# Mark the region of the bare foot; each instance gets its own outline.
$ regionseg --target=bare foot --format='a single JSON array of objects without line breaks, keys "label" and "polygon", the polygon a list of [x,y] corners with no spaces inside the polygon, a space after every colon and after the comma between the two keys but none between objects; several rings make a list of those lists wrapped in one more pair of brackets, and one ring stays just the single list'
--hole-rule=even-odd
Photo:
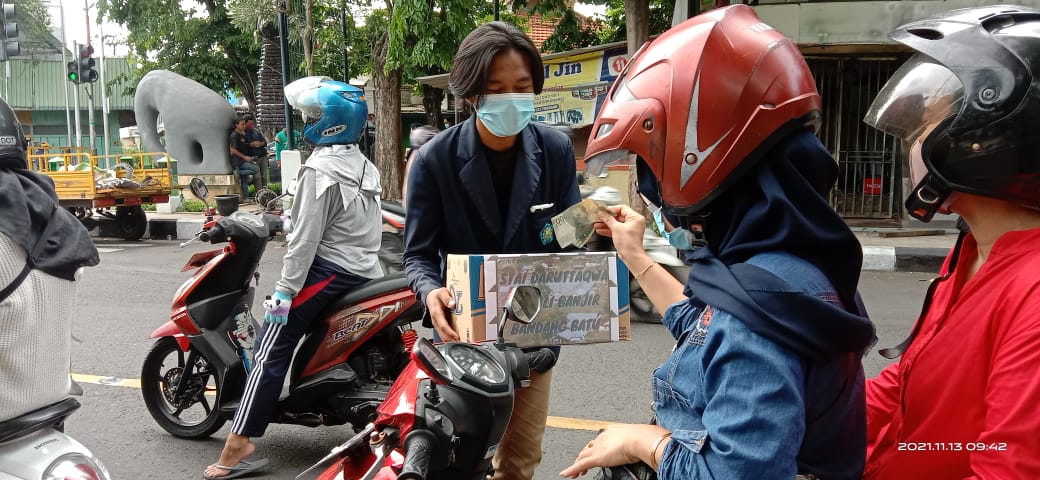
[{"label": "bare foot", "polygon": [[218,465],[229,466],[234,466],[239,464],[243,460],[253,454],[255,450],[255,446],[248,437],[230,433],[226,440],[225,446],[222,451],[218,462],[207,467],[205,471],[205,476],[218,478],[229,475],[231,472],[227,469],[218,467]]}]

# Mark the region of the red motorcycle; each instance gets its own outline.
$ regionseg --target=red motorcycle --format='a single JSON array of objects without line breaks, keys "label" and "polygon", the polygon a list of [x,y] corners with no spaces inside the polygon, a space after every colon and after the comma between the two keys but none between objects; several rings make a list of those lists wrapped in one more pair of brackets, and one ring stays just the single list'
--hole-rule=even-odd
[{"label": "red motorcycle", "polygon": [[499,328],[497,341],[492,344],[447,343],[436,346],[427,339],[418,340],[411,352],[411,361],[398,378],[379,410],[376,420],[306,471],[300,474],[297,479],[330,461],[335,462],[318,476],[318,480],[484,480],[491,471],[491,462],[511,417],[515,388],[530,385],[530,372],[538,361],[537,353],[528,355],[516,347],[503,341],[503,327],[509,319],[529,324],[541,308],[541,294],[536,286],[518,286],[510,293],[504,308],[506,314]]},{"label": "red motorcycle", "polygon": [[[196,270],[175,293],[170,321],[154,331],[149,337],[158,339],[144,360],[141,378],[142,395],[149,411],[160,426],[178,438],[207,438],[233,417],[243,393],[252,360],[253,337],[259,326],[250,311],[254,296],[252,281],[259,283],[258,265],[269,240],[286,229],[285,218],[269,213],[279,197],[270,202],[264,212],[252,213],[237,211],[237,200],[215,220],[209,215],[202,231],[189,242],[228,243],[221,249],[193,254],[181,271]],[[311,426],[351,424],[357,430],[376,419],[376,410],[408,362],[408,353],[417,336],[409,324],[420,319],[421,310],[403,274],[369,281],[329,306],[314,330],[305,335],[292,361],[289,392],[279,400],[272,422]],[[193,179],[190,190],[205,201],[208,192],[203,182]]]}]

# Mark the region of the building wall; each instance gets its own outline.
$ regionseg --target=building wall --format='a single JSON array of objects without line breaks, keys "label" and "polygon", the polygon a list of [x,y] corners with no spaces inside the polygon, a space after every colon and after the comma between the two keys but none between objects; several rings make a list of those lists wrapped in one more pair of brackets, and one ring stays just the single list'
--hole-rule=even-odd
[{"label": "building wall", "polygon": [[[11,59],[2,68],[9,68],[11,73],[0,81],[0,93],[16,112],[26,134],[36,144],[46,142],[52,146],[73,146],[76,138],[69,138],[67,125],[75,121],[76,95],[73,89],[78,89],[79,100],[81,145],[94,148],[99,154],[103,154],[105,145],[101,90],[105,84],[100,81],[93,84],[76,85],[67,80],[67,60],[60,55],[49,55],[36,57]],[[107,141],[110,153],[117,154],[122,152],[119,136],[120,119],[132,118],[133,96],[125,93],[127,86],[122,79],[130,73],[130,67],[125,58],[106,58],[104,64],[107,88],[109,134]],[[88,111],[88,94],[92,90],[94,98],[94,142],[90,141],[90,125]],[[66,92],[68,96],[68,117],[66,117]],[[101,58],[96,58],[99,72],[101,68]]]}]

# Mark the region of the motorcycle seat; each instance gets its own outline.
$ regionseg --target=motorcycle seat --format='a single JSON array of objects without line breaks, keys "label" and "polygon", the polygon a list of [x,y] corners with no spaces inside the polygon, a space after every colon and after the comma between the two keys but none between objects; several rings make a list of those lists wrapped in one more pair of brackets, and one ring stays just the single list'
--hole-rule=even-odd
[{"label": "motorcycle seat", "polygon": [[403,217],[405,216],[405,210],[400,203],[390,200],[381,200],[381,207],[385,210]]},{"label": "motorcycle seat", "polygon": [[410,288],[407,279],[403,273],[398,273],[371,280],[361,285],[337,300],[329,304],[325,311],[335,311],[347,306],[353,305],[380,295],[390,292]]},{"label": "motorcycle seat", "polygon": [[59,424],[81,406],[78,401],[70,397],[62,401],[33,411],[12,419],[0,423],[0,444],[29,434],[42,429]]}]

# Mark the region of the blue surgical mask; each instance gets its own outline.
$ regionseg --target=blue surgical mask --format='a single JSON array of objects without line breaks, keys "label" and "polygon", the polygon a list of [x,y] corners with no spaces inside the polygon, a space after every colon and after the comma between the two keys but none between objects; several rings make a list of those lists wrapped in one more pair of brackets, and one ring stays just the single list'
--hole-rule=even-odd
[{"label": "blue surgical mask", "polygon": [[492,94],[486,95],[477,112],[477,116],[491,133],[499,137],[510,137],[519,133],[529,124],[534,112],[534,93],[507,93],[505,94]]},{"label": "blue surgical mask", "polygon": [[690,251],[694,249],[692,242],[694,234],[686,229],[677,227],[670,231],[666,230],[666,225],[662,213],[662,209],[651,202],[644,196],[641,195],[648,208],[651,212],[654,220],[663,237],[674,247],[683,251]]}]

